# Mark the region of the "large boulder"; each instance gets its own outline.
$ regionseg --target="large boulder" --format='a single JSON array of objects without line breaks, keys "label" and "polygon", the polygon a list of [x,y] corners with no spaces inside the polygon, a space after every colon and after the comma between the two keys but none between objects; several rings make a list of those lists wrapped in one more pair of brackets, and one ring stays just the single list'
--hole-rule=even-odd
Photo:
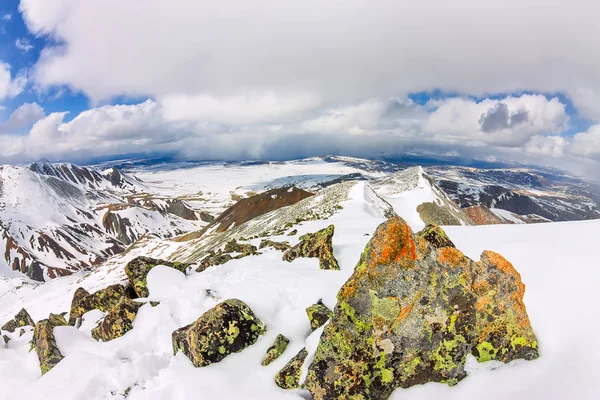
[{"label": "large boulder", "polygon": [[339,270],[340,268],[333,254],[333,249],[332,240],[334,233],[334,225],[331,225],[326,228],[314,233],[307,233],[299,238],[300,242],[295,246],[284,253],[283,260],[290,262],[299,257],[304,257],[319,258],[319,264],[321,269],[328,270]]},{"label": "large boulder", "polygon": [[266,332],[266,328],[245,303],[237,299],[229,299],[219,304],[205,313],[195,322],[173,332],[172,338],[174,353],[181,351],[189,358],[196,367],[201,367],[220,361],[230,354],[238,352],[255,343],[261,335]]},{"label": "large boulder", "polygon": [[275,379],[276,384],[280,387],[284,389],[294,389],[299,387],[302,370],[302,367],[308,354],[307,350],[304,348],[295,356],[276,374]]},{"label": "large boulder", "polygon": [[128,263],[125,268],[125,271],[130,283],[138,297],[147,297],[149,293],[146,283],[147,276],[151,269],[158,265],[162,265],[173,268],[185,273],[189,265],[184,263],[175,262],[171,262],[159,259],[155,259],[147,257],[137,257]]},{"label": "large boulder", "polygon": [[445,246],[440,248],[421,237],[414,235],[408,225],[399,217],[394,217],[379,226],[362,254],[353,274],[337,294],[338,301],[331,321],[324,330],[304,384],[316,400],[331,399],[385,399],[398,387],[404,388],[432,381],[454,385],[467,375],[464,368],[467,355],[472,353],[481,362],[493,359],[506,362],[519,358],[530,360],[538,357],[537,342],[523,303],[524,286],[519,275],[509,262],[496,253],[484,252],[479,262],[472,261],[456,248]]},{"label": "large boulder", "polygon": [[283,334],[278,334],[272,346],[268,349],[264,359],[262,363],[263,366],[266,366],[279,357],[286,349],[289,343],[289,339],[287,339]]},{"label": "large boulder", "polygon": [[224,250],[227,253],[240,253],[246,255],[254,254],[257,250],[256,246],[250,244],[246,244],[238,243],[234,238],[232,240],[226,243]]},{"label": "large boulder", "polygon": [[122,336],[133,328],[133,321],[143,303],[135,302],[127,298],[124,298],[107,313],[105,317],[91,332],[93,338],[97,340],[109,341]]},{"label": "large boulder", "polygon": [[40,364],[42,375],[48,372],[64,358],[57,346],[53,330],[58,326],[66,326],[67,322],[62,315],[50,314],[49,318],[39,321],[35,326],[32,342],[32,346],[36,351]]},{"label": "large boulder", "polygon": [[69,325],[75,326],[77,319],[82,317],[86,313],[94,309],[97,309],[104,312],[107,312],[125,298],[130,297],[125,287],[119,284],[114,284],[91,294],[83,288],[78,288],[75,293],[72,300],[69,317]]},{"label": "large boulder", "polygon": [[28,312],[23,308],[15,315],[15,317],[11,320],[7,321],[0,329],[13,333],[17,328],[27,326],[34,326],[35,324]]}]

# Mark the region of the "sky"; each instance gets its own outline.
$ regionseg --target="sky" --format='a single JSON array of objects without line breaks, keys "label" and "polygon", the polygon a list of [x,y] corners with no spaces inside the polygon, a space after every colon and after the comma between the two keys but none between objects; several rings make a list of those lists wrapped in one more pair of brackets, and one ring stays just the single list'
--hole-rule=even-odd
[{"label": "sky", "polygon": [[26,163],[43,158],[80,163],[126,157],[166,155],[195,160],[286,159],[327,154],[386,158],[407,153],[552,166],[594,179],[600,170],[600,33],[600,5],[590,0],[506,0],[502,2],[475,0],[353,0],[303,1],[229,0],[214,2],[191,0],[1,0],[0,5],[0,163]]}]

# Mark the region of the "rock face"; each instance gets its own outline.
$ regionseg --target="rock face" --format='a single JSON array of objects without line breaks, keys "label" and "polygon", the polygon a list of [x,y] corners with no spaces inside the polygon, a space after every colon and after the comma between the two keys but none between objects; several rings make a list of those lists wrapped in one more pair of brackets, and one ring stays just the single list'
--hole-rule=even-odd
[{"label": "rock face", "polygon": [[33,348],[35,348],[40,364],[42,374],[46,373],[59,363],[64,358],[57,346],[53,330],[56,326],[64,326],[68,324],[62,316],[54,314],[50,314],[49,318],[40,321],[35,325],[32,343]]},{"label": "rock face", "polygon": [[116,305],[123,299],[128,297],[127,292],[125,287],[119,284],[115,284],[91,294],[81,287],[76,290],[72,300],[69,318],[69,325],[75,326],[76,320],[85,314],[85,313],[94,309],[99,309],[100,311],[107,312]]},{"label": "rock face", "polygon": [[122,336],[127,332],[133,328],[132,324],[140,308],[143,304],[125,298],[111,309],[100,324],[91,331],[92,337],[97,340],[109,341]]},{"label": "rock face", "polygon": [[301,370],[305,360],[308,354],[305,348],[304,348],[295,356],[279,371],[275,377],[275,381],[278,386],[284,389],[294,389],[299,387],[299,382],[301,375]]},{"label": "rock face", "polygon": [[319,258],[320,268],[326,270],[340,270],[338,263],[333,254],[333,249],[332,240],[334,233],[334,225],[331,225],[324,229],[313,233],[308,233],[300,237],[300,242],[289,250],[284,253],[283,260],[290,262],[299,257],[304,257]]},{"label": "rock face", "polygon": [[239,352],[256,342],[260,336],[266,332],[265,326],[245,303],[237,299],[229,299],[219,304],[205,313],[195,322],[173,332],[172,338],[174,354],[180,350],[189,358],[196,367],[202,367],[222,360],[229,354]]},{"label": "rock face", "polygon": [[13,333],[17,328],[22,327],[29,325],[30,326],[34,326],[35,324],[28,312],[23,308],[18,312],[12,320],[6,322],[0,329]]},{"label": "rock face", "polygon": [[306,312],[309,319],[312,331],[313,331],[324,325],[331,317],[333,314],[333,312],[323,304],[320,299],[318,302],[311,306],[306,309]]},{"label": "rock face", "polygon": [[262,363],[263,366],[266,366],[279,357],[286,349],[289,343],[289,341],[286,337],[281,334],[278,334],[272,346],[268,349],[264,359]]},{"label": "rock face", "polygon": [[244,244],[238,243],[235,239],[228,242],[225,246],[224,251],[227,253],[241,253],[245,255],[248,255],[256,252],[257,250],[256,246],[254,246],[250,244]]},{"label": "rock face", "polygon": [[130,283],[138,297],[147,297],[149,294],[146,283],[146,277],[151,269],[158,265],[164,265],[178,270],[184,273],[189,265],[187,264],[175,262],[171,262],[163,260],[146,257],[137,257],[128,263],[125,268],[125,271],[128,277]]},{"label": "rock face", "polygon": [[353,274],[337,294],[338,301],[332,320],[325,328],[304,384],[316,400],[327,399],[386,399],[398,387],[404,388],[432,381],[454,385],[466,376],[464,368],[467,354],[472,354],[481,362],[493,359],[506,362],[519,358],[530,360],[538,357],[537,342],[523,303],[524,286],[517,271],[501,255],[484,251],[479,262],[472,261],[454,247],[437,248],[425,239],[414,235],[402,218],[394,217],[379,226],[364,251]]},{"label": "rock face", "polygon": [[436,248],[451,247],[455,247],[454,243],[450,240],[444,231],[439,226],[435,225],[427,225],[423,230],[417,233],[417,236],[422,238],[429,242],[432,246]]}]

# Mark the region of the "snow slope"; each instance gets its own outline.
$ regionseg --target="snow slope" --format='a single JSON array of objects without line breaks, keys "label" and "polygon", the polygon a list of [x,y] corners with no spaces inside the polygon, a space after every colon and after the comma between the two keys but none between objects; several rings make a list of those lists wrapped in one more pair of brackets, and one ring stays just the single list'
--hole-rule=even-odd
[{"label": "snow slope", "polygon": [[[30,332],[20,337],[14,334],[6,349],[0,349],[0,399],[79,399],[124,398],[127,390],[129,399],[307,399],[303,390],[285,391],[274,385],[274,375],[302,347],[314,348],[321,330],[311,334],[305,308],[322,298],[327,307],[334,307],[336,293],[351,273],[370,235],[383,220],[385,207],[364,182],[353,184],[340,210],[324,220],[306,221],[297,226],[300,235],[335,223],[334,253],[341,267],[340,271],[319,270],[317,259],[298,259],[291,263],[282,262],[280,252],[268,248],[262,255],[251,256],[186,276],[169,268],[157,267],[148,275],[149,299],[162,301],[158,307],[143,306],[134,323],[134,330],[108,343],[99,343],[90,338],[90,331],[103,313],[96,310],[87,314],[82,328],[62,327],[54,329],[59,346],[66,358],[41,378],[35,352],[28,353]],[[507,365],[469,363],[470,376],[454,387],[433,383],[393,392],[392,399],[566,399],[595,399],[600,391],[600,382],[596,362],[600,357],[600,348],[592,344],[597,326],[596,288],[600,275],[594,252],[596,231],[600,228],[600,221],[529,225],[455,226],[445,229],[458,248],[476,260],[484,249],[496,250],[513,263],[527,287],[525,303],[540,346],[540,359],[530,362],[517,362]],[[172,354],[171,331],[192,321],[220,301],[232,297],[245,301],[267,325],[268,331],[256,344],[215,364],[195,369],[185,356]],[[28,308],[34,320],[45,318],[48,313],[68,310],[73,293],[78,286],[93,290],[124,280],[123,267],[128,260],[159,244],[155,239],[114,258],[87,275],[80,274],[41,284],[33,284],[22,279],[0,278],[0,322],[7,320],[22,307]],[[280,358],[265,368],[259,364],[278,332],[291,338],[290,346]],[[177,248],[167,245],[162,251],[166,255]],[[294,244],[299,236],[284,237]],[[416,201],[405,194],[405,202]]]}]

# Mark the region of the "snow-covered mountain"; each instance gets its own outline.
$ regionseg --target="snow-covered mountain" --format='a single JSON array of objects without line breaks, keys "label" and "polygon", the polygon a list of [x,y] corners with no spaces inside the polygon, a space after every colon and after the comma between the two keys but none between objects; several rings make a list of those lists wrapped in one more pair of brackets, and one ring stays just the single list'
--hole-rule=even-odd
[{"label": "snow-covered mountain", "polygon": [[[73,182],[67,175],[45,174],[19,167],[2,167],[2,219],[20,239],[19,245],[29,250],[27,237],[42,232],[62,232],[85,222],[99,231],[97,241],[112,240],[125,250],[112,255],[92,254],[92,244],[76,261],[104,258],[91,268],[83,267],[68,276],[40,283],[2,268],[0,280],[0,327],[24,308],[38,328],[27,325],[0,334],[0,399],[15,398],[78,399],[82,398],[153,399],[211,397],[225,399],[311,399],[308,388],[282,389],[281,373],[298,364],[290,382],[305,382],[310,372],[314,383],[315,360],[324,340],[341,321],[351,321],[369,334],[365,310],[375,309],[375,322],[393,321],[376,329],[372,347],[356,356],[386,361],[384,354],[396,354],[400,337],[389,334],[400,323],[414,328],[432,300],[427,295],[417,300],[395,292],[379,294],[367,290],[368,304],[342,301],[360,289],[347,283],[359,278],[376,288],[412,290],[419,293],[435,293],[437,282],[448,283],[439,293],[441,304],[452,304],[450,315],[427,314],[432,337],[444,332],[435,368],[450,368],[458,360],[453,342],[467,347],[464,336],[453,341],[462,318],[471,318],[465,304],[495,312],[484,295],[477,302],[455,289],[472,281],[456,272],[469,256],[470,268],[481,268],[490,259],[479,254],[488,249],[500,252],[510,263],[491,267],[493,274],[509,273],[508,287],[516,282],[516,310],[528,310],[517,322],[533,326],[540,358],[524,356],[507,364],[497,360],[490,341],[466,357],[465,381],[449,381],[426,373],[436,370],[413,357],[412,369],[392,370],[362,379],[387,384],[408,374],[415,377],[407,390],[398,385],[388,398],[446,398],[479,399],[483,390],[489,398],[594,398],[600,390],[594,371],[599,350],[579,339],[593,335],[594,286],[599,278],[593,253],[593,235],[584,234],[598,229],[598,221],[517,225],[478,226],[425,169],[383,170],[365,160],[317,158],[283,163],[208,163],[181,168],[135,167],[119,173],[123,186],[92,178],[107,175],[90,167],[91,182]],[[240,348],[209,366],[195,367],[191,359],[174,345],[174,334],[231,299],[240,299],[266,327],[250,346]],[[374,256],[400,263],[407,258],[424,265],[451,265],[442,275],[427,274],[421,283],[407,276],[398,280],[398,270],[385,277],[364,269],[368,258]],[[40,340],[41,324],[48,324],[54,360],[51,368],[43,374],[36,350],[29,352],[31,339]],[[455,249],[435,250],[419,236],[426,223],[441,223]],[[147,296],[123,300],[109,309],[100,304],[105,289],[122,296],[141,287]],[[338,316],[315,330],[308,316],[314,307],[331,309]],[[288,340],[279,357],[264,367],[260,364],[280,334]],[[132,283],[132,266],[149,261],[141,256],[162,259],[145,271],[143,282]],[[400,215],[408,224],[385,234],[394,241],[380,241],[381,224]],[[51,260],[71,269],[62,258],[50,259],[37,246],[30,252],[49,269]],[[119,337],[97,341],[99,326],[118,327]],[[519,353],[527,339],[511,335],[504,351]],[[320,268],[322,257],[334,257],[337,268],[326,270]],[[75,324],[62,323],[59,314],[78,312]],[[517,215],[481,206],[485,210],[509,220]],[[235,342],[238,326],[229,322],[226,336]],[[113,310],[121,303],[135,308],[116,316]],[[476,290],[498,283],[496,274],[489,281],[479,282]],[[315,237],[320,247],[312,249],[306,238]],[[126,329],[113,324],[133,317]],[[317,232],[329,232],[329,239],[311,236]],[[435,383],[414,386],[429,380],[446,382],[454,386]],[[42,209],[37,213],[28,213],[28,204]],[[568,252],[552,252],[554,248],[568,248]],[[395,241],[407,246],[394,250]],[[173,227],[181,222],[181,236]]]}]

